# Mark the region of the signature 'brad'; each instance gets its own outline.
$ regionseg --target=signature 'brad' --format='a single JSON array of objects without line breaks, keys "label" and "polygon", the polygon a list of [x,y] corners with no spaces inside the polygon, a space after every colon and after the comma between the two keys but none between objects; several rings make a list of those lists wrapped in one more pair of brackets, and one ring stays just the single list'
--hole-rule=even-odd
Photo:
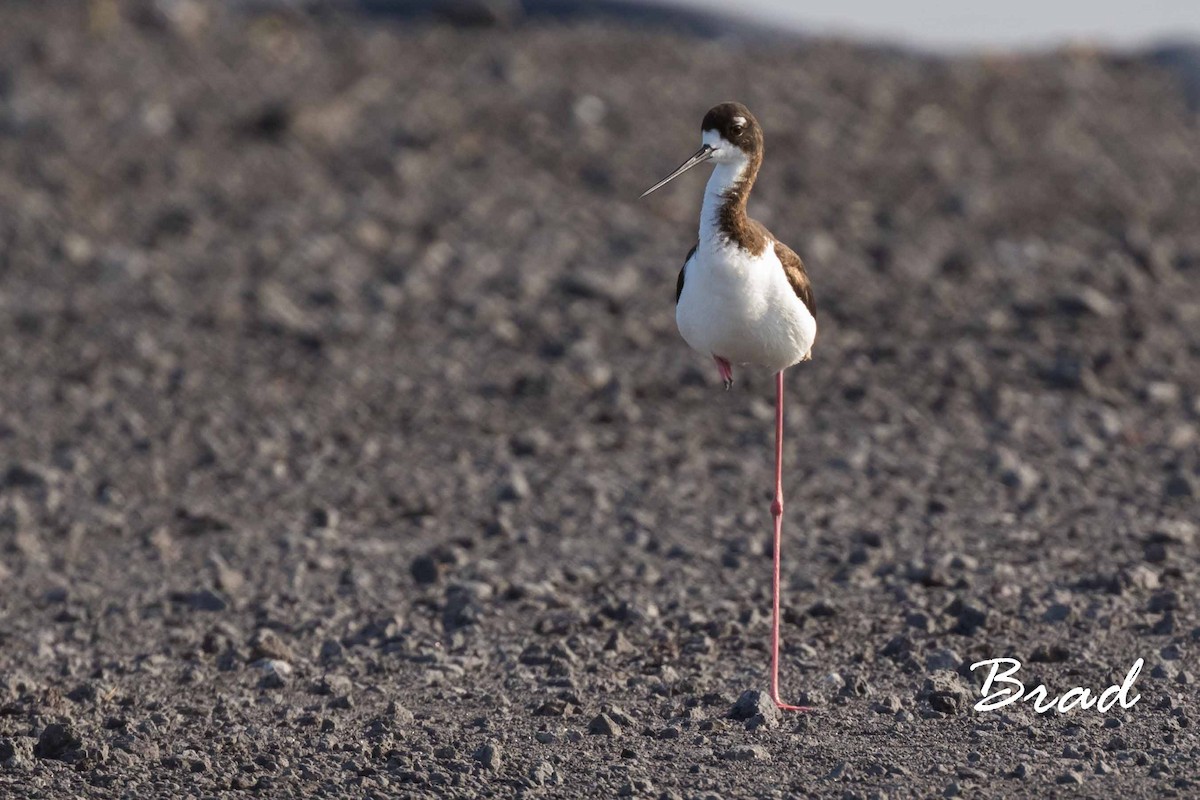
[{"label": "signature 'brad'", "polygon": [[[1044,684],[1027,691],[1024,683],[1013,677],[1022,667],[1020,660],[1009,658],[993,658],[971,664],[971,671],[984,666],[990,667],[981,689],[983,698],[974,705],[976,711],[994,710],[1022,700],[1031,703],[1037,714],[1055,710],[1059,713],[1066,713],[1074,708],[1089,709],[1093,708],[1102,713],[1106,712],[1118,703],[1125,709],[1132,708],[1140,699],[1141,695],[1128,696],[1145,662],[1139,658],[1130,669],[1122,684],[1111,686],[1094,696],[1091,690],[1083,687],[1071,688],[1059,697],[1051,697]],[[994,684],[1001,684],[1002,688],[992,691]],[[1009,667],[1000,672],[1002,666]]]}]

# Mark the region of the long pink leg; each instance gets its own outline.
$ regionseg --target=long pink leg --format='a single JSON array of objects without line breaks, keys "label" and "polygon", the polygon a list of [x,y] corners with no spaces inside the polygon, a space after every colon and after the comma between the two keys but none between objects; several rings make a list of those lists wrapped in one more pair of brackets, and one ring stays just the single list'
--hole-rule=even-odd
[{"label": "long pink leg", "polygon": [[724,384],[725,389],[728,390],[732,387],[733,382],[732,365],[728,360],[714,354],[713,358],[718,368],[719,372]]},{"label": "long pink leg", "polygon": [[776,376],[776,441],[775,464],[775,496],[771,506],[771,512],[774,519],[773,615],[772,624],[771,698],[780,709],[798,711],[810,711],[810,708],[785,703],[780,699],[779,688],[779,657],[780,607],[780,573],[783,503],[782,482],[783,447],[784,373],[782,369]]}]

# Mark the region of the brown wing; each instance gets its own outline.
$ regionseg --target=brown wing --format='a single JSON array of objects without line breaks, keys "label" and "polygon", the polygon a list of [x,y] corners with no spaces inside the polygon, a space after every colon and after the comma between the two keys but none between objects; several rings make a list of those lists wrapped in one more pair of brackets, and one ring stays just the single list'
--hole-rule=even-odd
[{"label": "brown wing", "polygon": [[809,311],[815,318],[816,314],[814,297],[811,285],[800,257],[788,247],[777,241],[774,246],[775,252],[782,265],[790,285]]},{"label": "brown wing", "polygon": [[676,303],[678,304],[683,288],[685,280],[685,275],[688,262],[692,259],[698,248],[698,240],[688,253],[678,275],[676,291]]}]

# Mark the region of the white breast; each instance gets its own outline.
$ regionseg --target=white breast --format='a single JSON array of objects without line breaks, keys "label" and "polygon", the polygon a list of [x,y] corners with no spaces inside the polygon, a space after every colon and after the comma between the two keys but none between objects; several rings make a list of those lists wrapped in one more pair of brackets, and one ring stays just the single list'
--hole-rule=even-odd
[{"label": "white breast", "polygon": [[777,371],[797,363],[809,355],[816,335],[816,321],[792,288],[770,242],[759,256],[752,256],[734,245],[710,241],[701,245],[685,267],[684,284],[676,309],[677,325],[685,341],[694,349],[706,355],[716,355],[737,364],[749,363]]}]

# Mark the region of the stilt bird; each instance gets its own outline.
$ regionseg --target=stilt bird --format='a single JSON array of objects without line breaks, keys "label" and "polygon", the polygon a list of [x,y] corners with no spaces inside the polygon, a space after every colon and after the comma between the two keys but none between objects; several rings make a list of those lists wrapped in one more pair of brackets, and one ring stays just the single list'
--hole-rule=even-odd
[{"label": "stilt bird", "polygon": [[689,253],[679,273],[676,290],[676,316],[678,329],[689,346],[714,360],[726,390],[733,385],[733,364],[752,364],[775,371],[776,402],[775,494],[771,507],[774,524],[773,609],[771,644],[771,698],[783,710],[808,710],[781,701],[779,691],[780,568],[783,504],[782,485],[784,370],[810,358],[817,331],[813,293],[801,259],[761,224],[747,216],[747,200],[763,161],[764,142],[762,128],[744,104],[729,102],[710,108],[702,122],[702,147],[667,177],[643,193],[642,198],[699,164],[710,163],[714,166],[704,194],[697,243]]}]

